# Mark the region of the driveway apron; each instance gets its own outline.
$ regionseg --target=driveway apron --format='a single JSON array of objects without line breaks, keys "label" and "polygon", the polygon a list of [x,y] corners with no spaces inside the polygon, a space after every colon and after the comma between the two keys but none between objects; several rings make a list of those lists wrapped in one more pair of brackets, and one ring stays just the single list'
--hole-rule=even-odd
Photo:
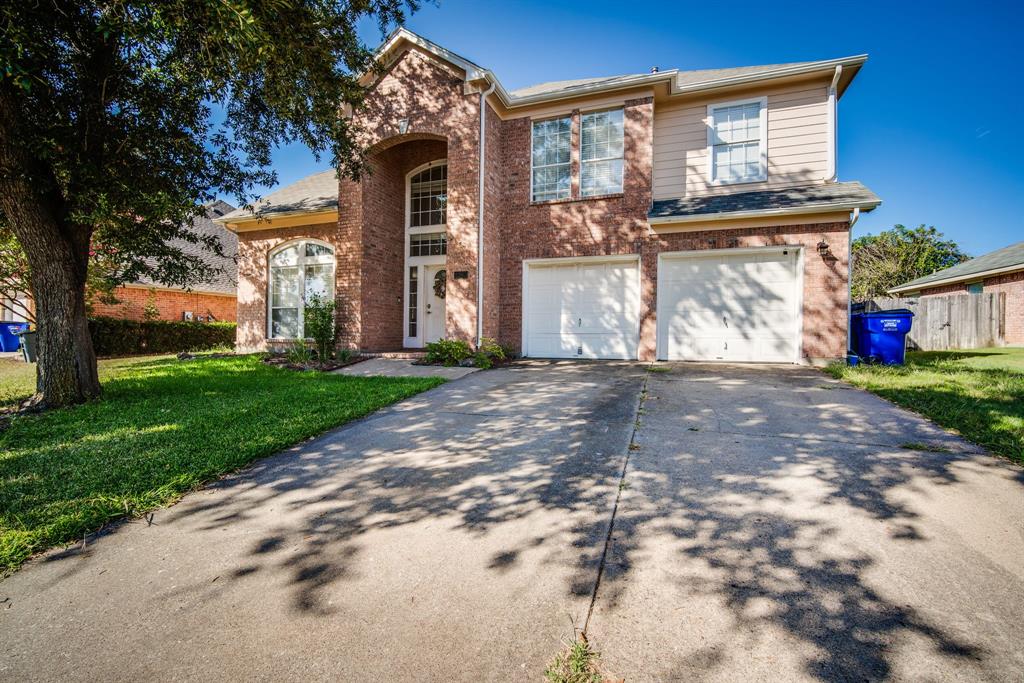
[{"label": "driveway apron", "polygon": [[154,515],[153,524],[135,520],[86,545],[42,556],[0,584],[0,680],[414,680],[479,681],[537,680],[574,622],[581,626],[590,602],[645,373],[639,364],[534,363],[470,375],[263,461]]}]

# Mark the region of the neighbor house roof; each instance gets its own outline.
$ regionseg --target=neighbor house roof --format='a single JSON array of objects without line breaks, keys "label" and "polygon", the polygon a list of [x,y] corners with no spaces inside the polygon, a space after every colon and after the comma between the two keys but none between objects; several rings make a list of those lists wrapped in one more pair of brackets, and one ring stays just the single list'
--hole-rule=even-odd
[{"label": "neighbor house roof", "polygon": [[756,83],[763,80],[796,76],[818,72],[833,73],[840,66],[841,76],[836,88],[840,97],[868,56],[863,54],[834,59],[718,69],[688,70],[671,69],[615,76],[595,77],[547,82],[510,91],[505,88],[493,72],[435,43],[404,28],[398,28],[386,39],[376,52],[377,59],[386,64],[399,55],[403,44],[415,45],[460,68],[466,73],[465,81],[484,80],[495,85],[496,94],[505,106],[511,108],[583,95],[632,87],[667,84],[670,95]]},{"label": "neighbor house roof", "polygon": [[979,279],[984,277],[1017,270],[1024,270],[1024,241],[1022,241],[951,267],[911,281],[888,290],[894,293],[911,291],[936,286]]},{"label": "neighbor house roof", "polygon": [[[224,256],[218,256],[201,244],[181,239],[168,240],[168,244],[179,249],[186,255],[198,258],[217,272],[211,279],[191,285],[190,289],[195,291],[228,294],[235,294],[237,289],[237,236],[215,221],[226,214],[233,212],[236,208],[220,199],[207,204],[207,216],[194,218],[190,230],[200,237],[216,236],[220,241]],[[165,286],[147,279],[142,279],[132,284],[159,287]]]},{"label": "neighbor house roof", "polygon": [[216,219],[220,223],[230,223],[261,218],[269,218],[322,211],[337,210],[339,186],[336,172],[332,169],[308,176],[272,192],[253,203],[252,207],[242,207]]},{"label": "neighbor house roof", "polygon": [[736,193],[699,196],[655,201],[648,215],[651,224],[739,218],[768,215],[784,215],[798,213],[816,213],[857,209],[871,210],[882,202],[875,194],[858,182],[853,181],[811,185]]}]

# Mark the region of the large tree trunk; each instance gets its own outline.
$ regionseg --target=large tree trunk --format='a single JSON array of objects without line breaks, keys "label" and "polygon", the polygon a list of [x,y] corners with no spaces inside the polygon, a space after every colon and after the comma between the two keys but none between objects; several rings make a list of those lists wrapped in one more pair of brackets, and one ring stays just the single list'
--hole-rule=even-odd
[{"label": "large tree trunk", "polygon": [[91,227],[71,223],[56,181],[38,159],[32,158],[16,141],[18,126],[16,106],[10,92],[0,87],[0,207],[28,258],[38,330],[37,392],[31,403],[38,408],[57,407],[85,401],[100,394],[95,355],[87,326],[85,292],[91,234]]}]

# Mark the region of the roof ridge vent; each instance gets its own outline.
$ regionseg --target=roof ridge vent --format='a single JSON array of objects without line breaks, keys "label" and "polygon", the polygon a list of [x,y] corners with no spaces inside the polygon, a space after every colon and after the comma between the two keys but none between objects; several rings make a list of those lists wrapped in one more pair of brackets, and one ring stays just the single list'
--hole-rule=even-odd
[{"label": "roof ridge vent", "polygon": [[658,66],[652,66],[650,70],[651,75],[652,74],[658,74],[660,70]]}]

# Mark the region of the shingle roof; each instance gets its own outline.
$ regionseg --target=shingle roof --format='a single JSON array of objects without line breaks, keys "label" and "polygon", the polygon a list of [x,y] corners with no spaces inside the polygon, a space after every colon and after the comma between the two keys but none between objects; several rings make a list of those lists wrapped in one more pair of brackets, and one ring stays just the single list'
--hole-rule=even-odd
[{"label": "shingle roof", "polygon": [[252,218],[255,215],[266,216],[276,214],[319,211],[338,208],[338,180],[335,170],[332,169],[308,176],[268,194],[253,204],[254,211],[243,208],[237,209],[220,218],[220,222]]},{"label": "shingle roof", "polygon": [[895,288],[891,291],[923,288],[929,284],[937,282],[964,280],[968,279],[977,274],[994,270],[1011,269],[1017,266],[1024,270],[1024,241],[1022,241],[926,276],[910,281]]},{"label": "shingle roof", "polygon": [[[207,216],[194,219],[190,229],[201,237],[216,235],[219,239],[225,256],[217,256],[201,244],[179,239],[169,240],[168,244],[178,248],[187,255],[199,258],[213,268],[221,271],[209,281],[197,283],[191,286],[192,290],[230,294],[235,294],[237,289],[237,236],[219,223],[215,223],[213,219],[234,211],[235,207],[221,200],[217,200],[207,205]],[[162,286],[145,278],[134,283],[149,286]]]},{"label": "shingle roof", "polygon": [[685,217],[702,217],[711,215],[764,212],[783,212],[789,209],[811,210],[818,209],[824,210],[854,208],[871,209],[882,202],[879,198],[859,182],[853,181],[725,194],[711,195],[655,201],[648,215],[649,219],[663,219]]},{"label": "shingle roof", "polygon": [[[808,66],[818,62],[811,61],[728,68],[679,71],[674,74],[677,87],[741,76],[749,76],[773,71],[782,68]],[[558,92],[571,93],[572,90],[597,85],[612,87],[619,81],[627,81],[651,74],[639,73],[613,76],[565,80],[546,82],[510,91],[509,94],[514,98],[520,98],[551,94]]]}]

